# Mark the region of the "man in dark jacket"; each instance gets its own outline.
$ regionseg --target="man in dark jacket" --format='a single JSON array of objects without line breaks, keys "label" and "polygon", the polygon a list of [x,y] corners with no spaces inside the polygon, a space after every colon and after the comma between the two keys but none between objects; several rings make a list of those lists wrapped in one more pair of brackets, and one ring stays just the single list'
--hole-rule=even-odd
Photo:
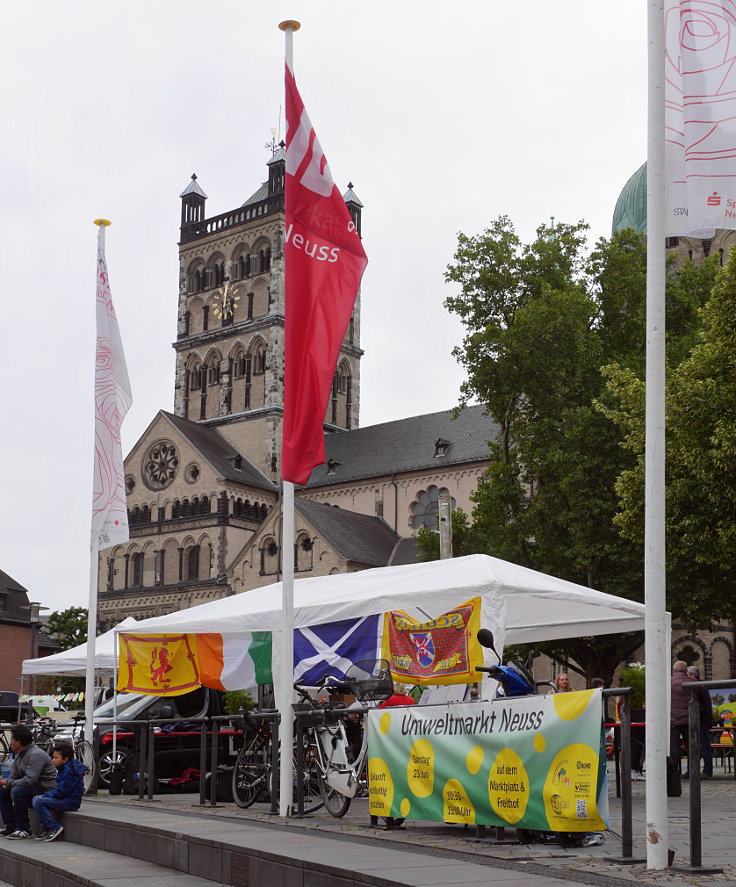
[{"label": "man in dark jacket", "polygon": [[47,754],[33,743],[33,735],[27,726],[18,725],[11,728],[10,748],[15,755],[9,777],[0,779],[0,812],[5,826],[0,832],[0,836],[12,839],[26,839],[31,837],[28,813],[29,806],[34,796],[46,792],[56,786],[56,769]]},{"label": "man in dark jacket", "polygon": [[70,743],[59,743],[53,748],[52,761],[57,769],[57,784],[55,788],[41,795],[34,796],[32,803],[41,826],[40,840],[52,841],[61,835],[63,828],[55,819],[51,811],[60,812],[79,809],[84,791],[84,780],[85,768],[83,763],[74,757],[74,749]]},{"label": "man in dark jacket", "polygon": [[[681,742],[689,750],[688,721],[688,708],[690,697],[690,688],[684,688],[682,684],[693,682],[693,678],[688,672],[688,666],[685,661],[679,660],[674,663],[671,684],[670,742],[670,763],[678,762],[679,769]],[[704,704],[702,697],[707,696],[706,691],[697,689],[696,694],[702,711]],[[695,767],[699,765],[699,753]]]}]

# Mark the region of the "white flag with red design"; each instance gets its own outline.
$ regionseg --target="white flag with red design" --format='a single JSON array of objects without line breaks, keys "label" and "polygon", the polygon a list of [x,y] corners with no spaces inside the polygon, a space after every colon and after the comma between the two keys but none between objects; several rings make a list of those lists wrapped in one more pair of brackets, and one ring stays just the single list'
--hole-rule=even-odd
[{"label": "white flag with red design", "polygon": [[96,314],[97,336],[95,376],[95,446],[91,538],[92,544],[98,550],[129,540],[129,534],[121,437],[122,422],[132,402],[131,391],[119,329],[113,305],[104,250],[103,233],[101,228],[98,237],[97,263]]},{"label": "white flag with red design", "polygon": [[717,228],[736,229],[736,0],[664,0],[666,55],[665,63],[667,235],[711,238]]},{"label": "white flag with red design", "polygon": [[282,478],[297,484],[306,484],[314,466],[324,463],[323,425],[337,360],[367,260],[358,232],[343,198],[334,183],[328,165],[297,88],[293,73],[286,64],[286,107],[285,258],[285,344]]}]

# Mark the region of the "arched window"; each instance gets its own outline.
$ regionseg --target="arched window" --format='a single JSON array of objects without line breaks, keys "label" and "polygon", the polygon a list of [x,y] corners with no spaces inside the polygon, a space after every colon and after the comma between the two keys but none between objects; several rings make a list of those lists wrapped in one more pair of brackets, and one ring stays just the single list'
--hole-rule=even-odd
[{"label": "arched window", "polygon": [[200,366],[195,363],[190,371],[190,391],[199,390],[201,385],[201,379]]},{"label": "arched window", "polygon": [[200,501],[200,514],[210,514],[210,502],[208,496],[203,496]]},{"label": "arched window", "polygon": [[266,370],[266,350],[265,346],[261,346],[255,355],[255,360],[253,368],[253,375],[263,375]]},{"label": "arched window", "polygon": [[187,580],[196,580],[199,576],[199,553],[200,551],[199,546],[192,546],[189,550],[187,556]]},{"label": "arched window", "polygon": [[143,582],[144,558],[143,552],[135,552],[132,557],[132,580],[131,585],[134,587],[138,587],[142,586]]},{"label": "arched window", "polygon": [[264,270],[270,270],[271,266],[271,260],[272,252],[270,248],[266,248],[264,259],[265,263]]}]

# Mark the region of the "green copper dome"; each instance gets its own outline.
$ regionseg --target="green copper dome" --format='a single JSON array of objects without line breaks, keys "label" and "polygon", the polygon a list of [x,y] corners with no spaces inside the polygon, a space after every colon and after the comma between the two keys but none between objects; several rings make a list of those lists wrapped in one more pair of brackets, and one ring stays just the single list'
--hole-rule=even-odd
[{"label": "green copper dome", "polygon": [[613,233],[630,227],[639,232],[645,232],[647,228],[647,166],[646,161],[629,179],[622,190],[616,204],[613,215],[612,226]]}]

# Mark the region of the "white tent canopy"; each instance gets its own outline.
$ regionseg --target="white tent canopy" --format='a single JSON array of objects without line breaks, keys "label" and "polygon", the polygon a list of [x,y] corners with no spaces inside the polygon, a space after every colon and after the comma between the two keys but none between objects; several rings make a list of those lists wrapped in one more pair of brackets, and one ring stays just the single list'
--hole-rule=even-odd
[{"label": "white tent canopy", "polygon": [[[294,582],[294,627],[298,628],[401,609],[418,619],[435,618],[473,596],[483,598],[481,623],[493,631],[499,645],[644,630],[644,605],[606,594],[485,555],[472,555],[465,557],[418,564],[371,569],[355,573],[301,579]],[[255,631],[280,632],[282,616],[282,583],[278,583],[159,617],[142,620],[136,624],[135,634],[168,633],[218,633],[229,636]],[[123,623],[112,631],[125,631]]]},{"label": "white tent canopy", "polygon": [[[86,675],[87,647],[87,642],[68,650],[47,656],[23,661],[22,674],[47,675],[61,675],[82,676]],[[96,639],[95,648],[95,669],[113,671],[115,659],[114,652],[114,638],[115,630],[111,629]],[[138,624],[133,617],[128,617],[116,627],[122,630],[129,630]]]}]

